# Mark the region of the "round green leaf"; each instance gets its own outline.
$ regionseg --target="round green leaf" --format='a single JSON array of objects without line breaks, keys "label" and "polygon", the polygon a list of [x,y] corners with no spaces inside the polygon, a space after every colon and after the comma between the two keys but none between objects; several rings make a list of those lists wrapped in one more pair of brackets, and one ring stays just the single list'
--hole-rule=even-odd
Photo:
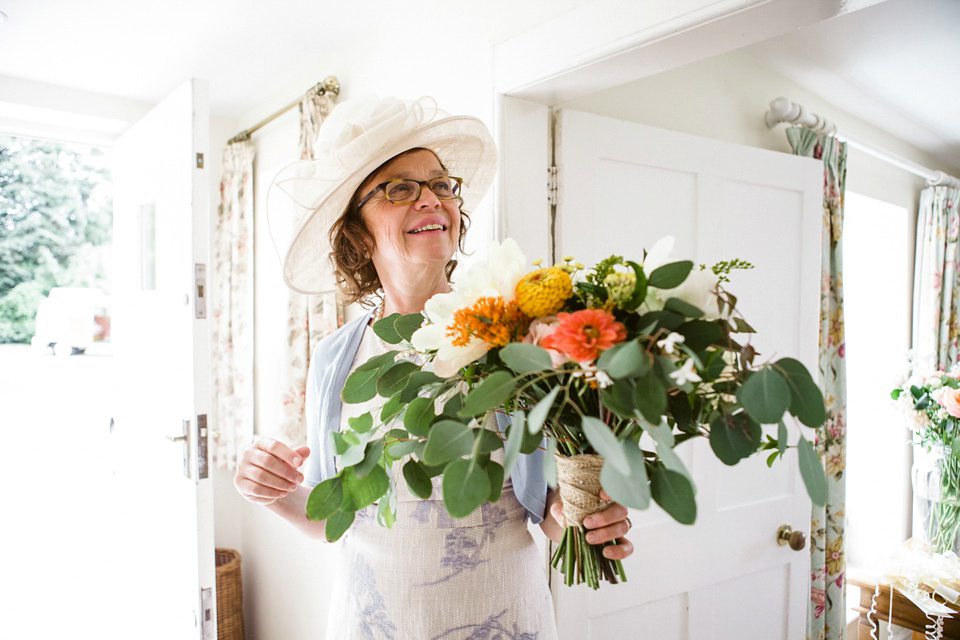
[{"label": "round green leaf", "polygon": [[517,411],[513,417],[512,423],[507,428],[507,440],[505,446],[504,458],[503,465],[508,478],[512,472],[514,465],[519,455],[526,431],[525,423],[526,417],[524,411]]},{"label": "round green leaf", "polygon": [[755,372],[746,379],[736,395],[739,402],[756,422],[763,424],[775,424],[780,420],[790,404],[791,398],[790,389],[784,377],[772,367],[766,366]]},{"label": "round green leaf", "polygon": [[810,442],[801,436],[797,446],[798,450],[798,461],[800,472],[812,502],[819,506],[824,506],[827,499],[827,479],[823,464]]},{"label": "round green leaf", "polygon": [[364,477],[379,463],[383,454],[385,446],[385,440],[382,438],[369,442],[366,447],[364,457],[360,463],[353,467],[354,474],[358,477]]},{"label": "round green leaf", "polygon": [[411,492],[419,498],[424,500],[429,499],[432,493],[432,481],[419,461],[411,460],[404,464],[402,471],[404,477]]},{"label": "round green leaf", "polygon": [[687,478],[681,474],[665,468],[661,465],[656,465],[652,467],[651,477],[651,494],[656,503],[678,522],[682,524],[691,524],[695,523],[697,510],[694,492],[691,484]]},{"label": "round green leaf", "polygon": [[480,428],[477,434],[477,452],[481,454],[487,454],[503,447],[503,441],[499,434],[487,429]]},{"label": "round green leaf", "polygon": [[723,331],[717,322],[705,320],[692,320],[683,324],[676,329],[676,332],[684,336],[684,344],[695,352],[699,352],[716,343],[721,339]]},{"label": "round green leaf", "polygon": [[345,469],[343,475],[344,503],[350,504],[356,511],[372,504],[384,495],[389,487],[389,478],[383,467],[375,464],[365,476],[359,477],[350,469]]},{"label": "round green leaf", "polygon": [[433,421],[436,417],[434,411],[434,399],[425,397],[417,397],[408,404],[403,418],[404,426],[408,432],[415,436],[426,437]]},{"label": "round green leaf", "polygon": [[665,386],[658,376],[655,371],[651,371],[635,382],[636,386],[634,394],[634,403],[645,419],[653,424],[659,424],[662,416],[667,407],[667,395]]},{"label": "round green leaf", "polygon": [[826,419],[826,411],[822,392],[802,363],[792,358],[782,358],[774,364],[780,368],[788,383],[791,395],[789,410],[801,422],[810,427],[817,427],[823,424]]},{"label": "round green leaf", "polygon": [[602,353],[597,362],[598,368],[605,371],[611,378],[616,379],[628,377],[638,377],[644,375],[650,370],[652,362],[650,355],[646,353],[636,340],[632,340],[613,347]]},{"label": "round green leaf", "polygon": [[412,439],[410,440],[395,441],[387,447],[387,452],[389,456],[396,460],[410,454],[421,455],[425,444],[421,440]]},{"label": "round green leaf", "polygon": [[737,415],[719,416],[712,421],[709,438],[711,447],[719,459],[725,464],[732,466],[751,455],[759,446],[762,435],[761,427],[742,413]]},{"label": "round green leaf", "polygon": [[308,497],[306,505],[306,515],[310,521],[320,521],[326,519],[340,508],[343,502],[343,490],[341,477],[339,475],[323,481],[312,489]]},{"label": "round green leaf", "polygon": [[439,420],[430,429],[423,455],[423,461],[427,464],[432,466],[444,464],[449,461],[471,453],[474,441],[474,435],[471,429],[462,423],[451,420]]},{"label": "round green leaf", "polygon": [[651,495],[651,491],[643,453],[635,442],[631,440],[623,443],[623,448],[629,467],[629,473],[622,473],[614,464],[604,465],[601,472],[601,484],[611,498],[615,501],[629,507],[642,510],[648,508]]},{"label": "round green leaf", "polygon": [[516,382],[513,375],[506,371],[497,371],[490,375],[477,387],[469,392],[459,413],[460,417],[472,417],[480,415],[493,408],[501,406],[510,396],[516,388]]},{"label": "round green leaf", "polygon": [[366,433],[373,427],[373,419],[370,412],[367,412],[359,416],[348,418],[348,425],[353,430],[360,433]]},{"label": "round green leaf", "polygon": [[377,393],[385,398],[389,398],[403,390],[409,381],[410,376],[414,373],[419,371],[418,365],[407,361],[402,361],[397,363],[385,370],[381,370],[380,375],[376,383]]},{"label": "round green leaf", "polygon": [[605,423],[596,418],[585,415],[582,419],[582,429],[589,442],[599,455],[603,456],[605,462],[604,467],[608,464],[615,465],[622,474],[630,474],[630,466],[624,448],[624,443],[620,442]]},{"label": "round green leaf", "polygon": [[664,309],[670,311],[674,312],[686,317],[693,318],[700,318],[705,314],[700,308],[681,299],[672,297],[664,303]]},{"label": "round green leaf", "polygon": [[381,423],[386,424],[392,420],[404,409],[405,403],[403,403],[398,395],[394,395],[384,404],[381,410],[380,417]]},{"label": "round green leaf", "polygon": [[549,355],[545,349],[536,345],[516,342],[507,345],[500,350],[499,354],[502,361],[517,374],[522,374],[552,369],[552,363]]},{"label": "round green leaf", "polygon": [[693,267],[692,261],[679,261],[664,265],[656,269],[649,275],[648,284],[649,286],[661,289],[673,289],[683,283],[686,279]]},{"label": "round green leaf", "polygon": [[613,385],[609,386],[601,391],[601,399],[604,406],[621,417],[628,418],[635,418],[637,408],[635,402],[636,385],[634,381],[629,379],[621,379],[616,381]]},{"label": "round green leaf", "polygon": [[325,520],[325,537],[328,542],[336,542],[347,531],[354,521],[355,517],[355,512],[341,510],[334,513]]},{"label": "round green leaf", "polygon": [[377,380],[379,377],[379,369],[372,369],[362,370],[358,369],[349,375],[345,383],[341,396],[345,403],[353,404],[357,404],[371,400],[377,395]]},{"label": "round green leaf", "polygon": [[490,486],[489,477],[485,469],[469,460],[457,460],[447,466],[444,472],[442,483],[443,500],[449,514],[455,518],[461,518],[470,514],[486,500],[490,493]]},{"label": "round green leaf", "polygon": [[421,327],[424,321],[423,315],[418,313],[412,314],[404,314],[395,313],[374,323],[373,328],[375,333],[385,342],[392,344],[397,344],[404,341],[410,341],[414,332]]},{"label": "round green leaf", "polygon": [[493,503],[497,502],[500,497],[504,480],[504,467],[494,461],[487,464],[486,469],[490,486],[490,494],[486,501]]}]

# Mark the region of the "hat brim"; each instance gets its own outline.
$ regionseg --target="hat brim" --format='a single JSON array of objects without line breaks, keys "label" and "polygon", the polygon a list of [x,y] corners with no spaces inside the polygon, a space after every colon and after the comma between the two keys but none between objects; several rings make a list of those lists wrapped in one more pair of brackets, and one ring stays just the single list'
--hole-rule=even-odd
[{"label": "hat brim", "polygon": [[294,162],[279,173],[272,184],[286,193],[306,212],[292,236],[283,259],[283,277],[287,285],[295,291],[306,294],[326,293],[336,290],[329,234],[331,227],[344,212],[353,194],[370,174],[388,160],[410,149],[423,148],[433,151],[451,174],[463,179],[462,196],[466,210],[474,208],[488,191],[494,180],[497,164],[497,150],[486,125],[479,119],[467,116],[452,116],[414,128],[407,134],[386,145],[348,175],[334,178],[317,175],[311,161]]}]

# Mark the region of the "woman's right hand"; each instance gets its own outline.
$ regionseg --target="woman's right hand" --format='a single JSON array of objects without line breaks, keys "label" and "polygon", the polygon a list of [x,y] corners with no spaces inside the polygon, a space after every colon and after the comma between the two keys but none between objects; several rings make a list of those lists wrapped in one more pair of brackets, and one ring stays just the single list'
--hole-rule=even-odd
[{"label": "woman's right hand", "polygon": [[310,453],[309,447],[304,446],[293,449],[279,441],[270,438],[262,437],[244,450],[238,463],[234,480],[235,486],[240,494],[249,501],[263,505],[270,505],[296,490],[303,480],[303,476],[298,470]]}]

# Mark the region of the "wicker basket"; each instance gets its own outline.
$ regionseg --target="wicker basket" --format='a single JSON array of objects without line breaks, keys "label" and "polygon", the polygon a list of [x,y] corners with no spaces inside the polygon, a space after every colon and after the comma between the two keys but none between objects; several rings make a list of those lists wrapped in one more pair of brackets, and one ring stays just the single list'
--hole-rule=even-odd
[{"label": "wicker basket", "polygon": [[236,550],[217,548],[216,553],[217,625],[217,634],[218,640],[244,640],[244,628],[242,594],[241,556]]}]

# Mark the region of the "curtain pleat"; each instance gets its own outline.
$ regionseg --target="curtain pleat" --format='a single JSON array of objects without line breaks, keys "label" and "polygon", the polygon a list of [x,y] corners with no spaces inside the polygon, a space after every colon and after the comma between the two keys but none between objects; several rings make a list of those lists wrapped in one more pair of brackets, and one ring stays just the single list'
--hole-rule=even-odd
[{"label": "curtain pleat", "polygon": [[[280,437],[293,446],[300,446],[306,443],[304,414],[307,371],[312,351],[318,341],[342,324],[342,308],[335,293],[311,296],[288,291],[288,317],[287,332],[283,345],[284,350],[281,375]],[[307,161],[314,158],[314,143],[321,124],[334,106],[331,95],[310,91],[302,100],[300,106],[300,158]]]},{"label": "curtain pleat", "polygon": [[234,469],[239,453],[252,441],[254,428],[253,331],[253,164],[255,152],[249,140],[228,145],[223,154],[223,171],[214,241],[214,266],[211,283],[214,288],[212,322],[212,354],[214,377],[214,462],[222,467]]},{"label": "curtain pleat", "polygon": [[827,410],[827,420],[817,433],[817,450],[824,464],[828,481],[828,495],[825,507],[813,506],[810,541],[811,567],[811,590],[807,621],[807,639],[812,640],[843,640],[846,630],[845,582],[845,525],[846,381],[845,364],[842,255],[842,240],[847,149],[845,144],[828,135],[818,134],[808,129],[799,127],[787,129],[787,137],[795,154],[822,160],[824,169],[823,223],[821,265],[821,289],[818,380],[823,391]]},{"label": "curtain pleat", "polygon": [[924,188],[919,200],[914,290],[913,345],[915,352],[915,368],[917,372],[948,371],[956,363],[960,338],[958,327],[958,294],[960,266],[960,252],[957,247],[960,234],[960,189],[937,186]]}]

